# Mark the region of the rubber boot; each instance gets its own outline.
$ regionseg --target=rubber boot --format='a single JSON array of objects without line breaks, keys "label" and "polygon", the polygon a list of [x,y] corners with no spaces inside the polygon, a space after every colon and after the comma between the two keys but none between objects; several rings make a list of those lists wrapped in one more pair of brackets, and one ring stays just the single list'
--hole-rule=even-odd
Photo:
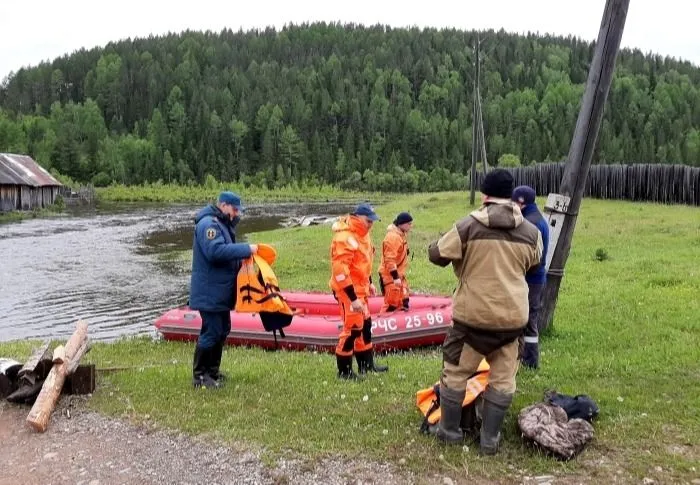
[{"label": "rubber boot", "polygon": [[195,351],[193,365],[193,386],[196,388],[204,387],[208,389],[218,388],[219,384],[209,375],[209,363],[211,360],[212,349],[206,349],[196,346]]},{"label": "rubber boot", "polygon": [[380,373],[388,371],[388,366],[379,365],[375,364],[374,359],[374,353],[373,348],[365,351],[359,352],[355,352],[355,356],[357,360],[358,366],[358,371],[361,375],[370,372]]},{"label": "rubber boot", "polygon": [[352,366],[352,356],[344,356],[336,355],[338,371],[338,378],[348,380],[358,380],[359,376],[353,371]]},{"label": "rubber boot", "polygon": [[447,444],[460,444],[464,441],[463,433],[460,427],[460,423],[462,416],[462,406],[466,392],[466,388],[460,391],[452,390],[441,384],[440,387],[440,410],[441,414],[436,436],[439,440]]},{"label": "rubber boot", "polygon": [[477,407],[481,405],[482,398],[480,394],[473,402],[468,405],[463,407],[462,410],[460,426],[463,432],[465,439],[475,443],[479,443],[480,427],[480,412],[477,412]]},{"label": "rubber boot", "polygon": [[216,381],[221,385],[226,381],[227,377],[226,375],[220,372],[220,362],[221,364],[224,342],[221,342],[212,349],[212,358],[211,363],[208,370],[208,373],[212,379]]},{"label": "rubber boot", "polygon": [[[528,342],[527,340],[529,337],[525,337],[524,345],[522,349],[521,360],[522,365],[528,368],[533,369],[538,369],[539,365],[539,342]],[[537,339],[537,337],[530,337],[532,339]]]},{"label": "rubber boot", "polygon": [[498,448],[501,437],[501,430],[506,413],[511,404],[513,398],[513,394],[508,394],[488,387],[484,393],[483,413],[480,437],[480,452],[484,455],[494,455],[498,452]]}]

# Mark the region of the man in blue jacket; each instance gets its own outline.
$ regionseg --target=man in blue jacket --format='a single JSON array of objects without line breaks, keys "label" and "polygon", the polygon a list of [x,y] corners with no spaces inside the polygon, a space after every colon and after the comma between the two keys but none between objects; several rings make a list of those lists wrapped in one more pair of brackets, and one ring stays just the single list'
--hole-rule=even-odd
[{"label": "man in blue jacket", "polygon": [[546,281],[546,257],[549,240],[549,227],[547,222],[536,205],[536,192],[532,187],[525,185],[515,187],[511,199],[518,204],[524,217],[538,228],[542,236],[543,250],[540,264],[526,274],[526,280],[528,284],[529,314],[528,323],[526,327],[524,337],[521,337],[520,354],[520,360],[524,366],[537,369],[539,365],[539,333],[538,322],[542,304],[542,299]]},{"label": "man in blue jacket", "polygon": [[202,323],[201,330],[195,350],[193,366],[193,387],[217,388],[222,385],[224,377],[219,370],[224,345],[231,328],[230,311],[234,308],[236,300],[236,279],[242,260],[257,252],[257,244],[236,243],[235,228],[245,210],[238,195],[231,192],[222,192],[219,196],[216,205],[209,205],[199,211],[195,218],[196,225],[193,243],[193,255],[189,307],[200,312]]}]

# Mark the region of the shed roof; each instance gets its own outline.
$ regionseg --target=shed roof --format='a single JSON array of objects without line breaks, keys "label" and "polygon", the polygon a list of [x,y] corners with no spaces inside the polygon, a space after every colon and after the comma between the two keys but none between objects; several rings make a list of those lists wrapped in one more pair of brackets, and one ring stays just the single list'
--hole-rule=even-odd
[{"label": "shed roof", "polygon": [[15,185],[26,185],[34,187],[49,186],[62,186],[62,184],[57,180],[47,171],[27,155],[23,155],[0,153],[0,184]]}]

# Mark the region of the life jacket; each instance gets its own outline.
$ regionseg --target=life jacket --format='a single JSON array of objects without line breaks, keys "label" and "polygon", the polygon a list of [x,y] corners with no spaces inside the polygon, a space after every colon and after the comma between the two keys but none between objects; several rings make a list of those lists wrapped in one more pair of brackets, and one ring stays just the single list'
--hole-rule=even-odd
[{"label": "life jacket", "polygon": [[260,244],[257,253],[251,257],[243,260],[237,279],[237,294],[236,311],[243,313],[258,313],[266,331],[272,331],[277,345],[277,331],[284,338],[283,328],[291,324],[294,314],[284,298],[280,293],[279,283],[271,267],[276,258],[276,252],[272,246]]},{"label": "life jacket", "polygon": [[[439,422],[441,416],[439,396],[440,385],[438,381],[434,386],[420,390],[416,394],[416,404],[419,409],[425,418],[421,427],[421,431],[427,432],[428,427],[434,425]],[[487,386],[490,366],[483,358],[477,370],[468,380],[465,397],[462,406],[466,407],[475,401],[478,396],[484,391]]]}]

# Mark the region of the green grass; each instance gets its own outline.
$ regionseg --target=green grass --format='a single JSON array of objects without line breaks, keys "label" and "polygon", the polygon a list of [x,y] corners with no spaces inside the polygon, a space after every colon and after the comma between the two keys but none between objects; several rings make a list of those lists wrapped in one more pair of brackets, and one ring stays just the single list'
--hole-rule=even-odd
[{"label": "green grass", "polygon": [[54,207],[49,207],[40,209],[36,209],[29,211],[16,211],[0,213],[0,224],[7,223],[16,222],[27,219],[48,217],[57,215],[62,211],[62,207],[52,206]]},{"label": "green grass", "polygon": [[243,198],[246,203],[255,202],[275,202],[300,201],[315,202],[345,200],[376,200],[382,198],[382,194],[376,193],[349,192],[327,185],[295,184],[271,189],[252,186],[246,187],[237,183],[221,183],[217,182],[203,185],[186,185],[158,183],[126,186],[122,185],[114,185],[95,189],[100,202],[202,202],[214,200],[221,190],[232,190],[238,192]]},{"label": "green grass", "polygon": [[[335,364],[332,355],[288,352],[272,353],[254,349],[227,348],[222,369],[232,377],[228,387],[216,392],[195,391],[189,386],[193,345],[134,339],[96,346],[86,358],[101,367],[136,366],[131,370],[101,375],[90,406],[102,412],[229,441],[241,441],[265,447],[272,459],[288,449],[311,458],[329,454],[394,461],[425,475],[437,470],[510,481],[526,475],[552,474],[601,483],[653,478],[662,483],[689,482],[700,474],[700,235],[698,208],[588,200],[583,204],[556,311],[554,327],[542,341],[541,369],[536,372],[520,370],[516,398],[507,418],[502,453],[488,460],[477,456],[476,447],[445,449],[417,432],[421,417],[415,405],[415,391],[433,384],[439,377],[442,357],[438,349],[390,355],[381,359],[392,367],[388,375],[372,376],[360,384],[336,381]],[[602,412],[595,423],[596,439],[579,458],[564,465],[522,446],[515,422],[518,410],[538,400],[551,387],[568,394],[588,393],[599,405]],[[414,256],[409,277],[415,291],[448,294],[454,286],[453,272],[428,264],[425,247],[467,211],[465,194],[410,195],[377,208],[384,220],[376,225],[373,236],[378,248],[386,225],[400,210],[411,210],[416,228],[409,238]],[[329,273],[328,249],[330,228],[315,227],[251,234],[253,241],[274,243],[280,254],[275,268],[283,289],[326,290]],[[29,342],[0,344],[0,355],[22,357],[30,352]]]}]

